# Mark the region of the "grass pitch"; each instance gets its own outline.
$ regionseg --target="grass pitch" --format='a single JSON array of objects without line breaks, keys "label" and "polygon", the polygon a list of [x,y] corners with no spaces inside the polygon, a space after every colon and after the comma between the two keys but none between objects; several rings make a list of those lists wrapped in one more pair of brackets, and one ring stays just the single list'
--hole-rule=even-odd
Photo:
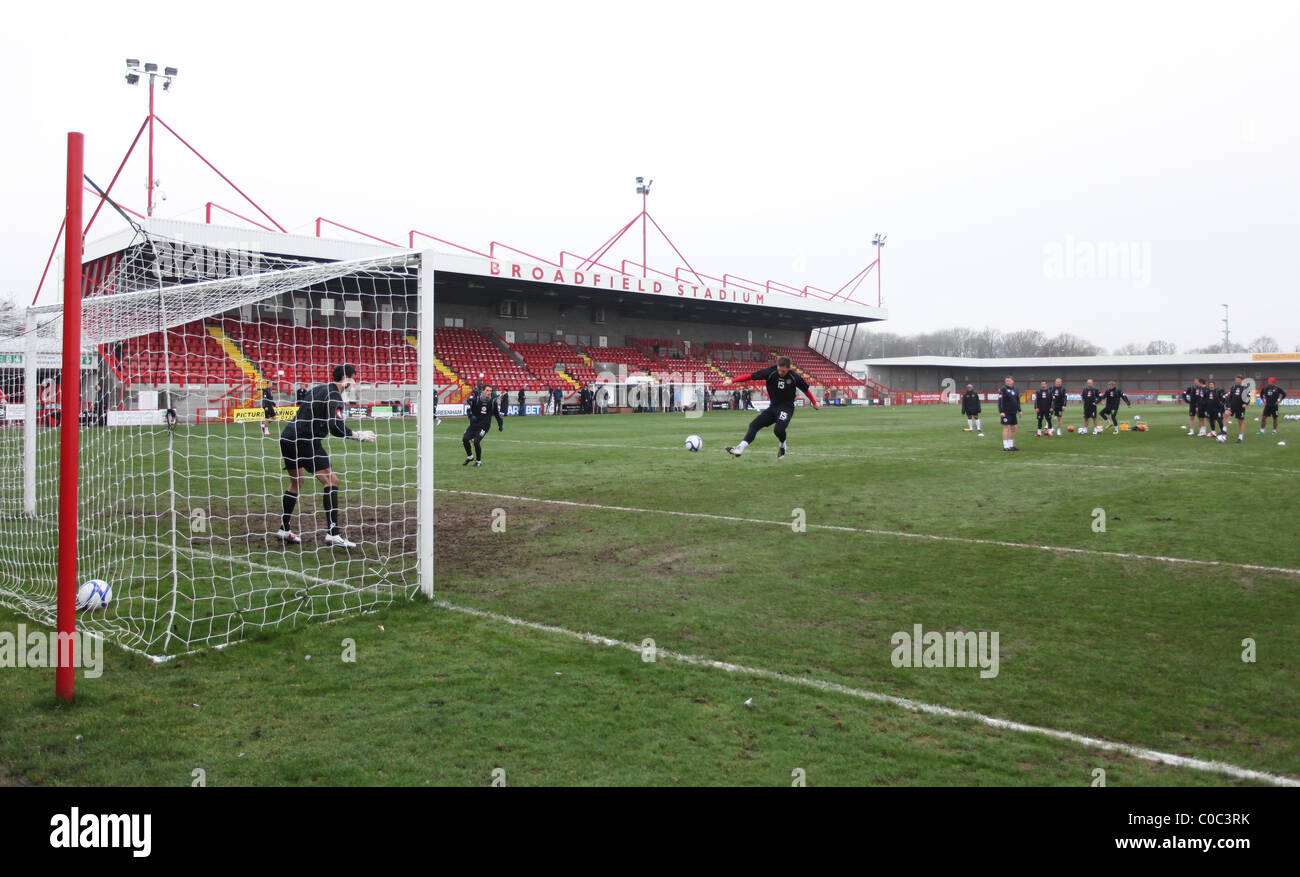
[{"label": "grass pitch", "polygon": [[[439,607],[417,600],[328,624],[253,636],[243,644],[158,665],[109,648],[103,677],[79,680],[75,706],[53,706],[50,671],[9,669],[0,692],[0,775],[36,783],[186,785],[199,767],[210,784],[488,784],[502,767],[508,784],[788,784],[797,770],[812,784],[1089,784],[1103,768],[1109,785],[1254,783],[1230,772],[1161,764],[1065,740],[922,712],[792,681],[828,684],[1295,779],[1300,777],[1299,545],[1287,525],[1300,471],[1292,448],[1249,429],[1241,446],[1185,436],[1182,407],[1124,408],[1151,424],[1149,432],[1038,438],[1022,427],[1019,455],[1001,452],[996,416],[986,417],[984,439],[962,431],[966,421],[948,406],[925,408],[798,410],[784,461],[768,429],[739,461],[727,456],[752,414],[515,418],[486,438],[484,468],[461,467],[460,420],[447,419],[437,433],[437,584]],[[985,631],[999,634],[998,674],[984,679],[976,667],[895,667],[891,639],[919,624],[926,631]],[[364,453],[340,456],[347,508],[375,484]],[[635,648],[649,637],[662,650],[761,671],[723,670],[664,657],[648,663]],[[409,425],[384,423],[376,453],[405,460]],[[271,465],[248,495],[278,498],[278,475]],[[13,630],[22,618],[0,609],[0,630]],[[705,439],[699,454],[681,446],[690,432]],[[356,662],[343,661],[345,638],[355,641]],[[614,646],[577,638],[575,632],[621,642]],[[511,625],[504,615],[554,629]]]}]

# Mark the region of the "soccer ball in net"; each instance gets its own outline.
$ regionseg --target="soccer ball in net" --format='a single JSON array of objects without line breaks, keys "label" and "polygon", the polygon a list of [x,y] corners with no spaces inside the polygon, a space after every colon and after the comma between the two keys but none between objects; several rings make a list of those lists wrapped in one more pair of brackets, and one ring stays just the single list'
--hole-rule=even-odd
[{"label": "soccer ball in net", "polygon": [[702,440],[700,436],[692,434],[685,439],[685,446],[689,451],[696,452],[700,450],[702,446]]},{"label": "soccer ball in net", "polygon": [[82,584],[77,591],[76,602],[77,609],[83,611],[92,611],[104,608],[112,601],[112,586],[103,580],[91,579]]}]

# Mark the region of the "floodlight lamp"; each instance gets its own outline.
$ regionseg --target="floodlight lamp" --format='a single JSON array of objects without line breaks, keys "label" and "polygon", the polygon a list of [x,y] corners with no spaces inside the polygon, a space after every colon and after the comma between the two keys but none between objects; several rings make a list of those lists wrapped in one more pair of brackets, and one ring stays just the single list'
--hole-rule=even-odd
[{"label": "floodlight lamp", "polygon": [[153,62],[146,62],[144,66],[145,72],[150,73],[156,73],[158,65]]},{"label": "floodlight lamp", "polygon": [[165,67],[164,74],[169,77],[174,77],[178,75],[178,69],[174,67]]},{"label": "floodlight lamp", "polygon": [[138,68],[140,65],[140,61],[137,59],[126,59],[126,64],[128,68]]},{"label": "floodlight lamp", "polygon": [[128,85],[136,85],[140,79],[139,75],[134,72],[128,72],[125,77],[125,79]]}]

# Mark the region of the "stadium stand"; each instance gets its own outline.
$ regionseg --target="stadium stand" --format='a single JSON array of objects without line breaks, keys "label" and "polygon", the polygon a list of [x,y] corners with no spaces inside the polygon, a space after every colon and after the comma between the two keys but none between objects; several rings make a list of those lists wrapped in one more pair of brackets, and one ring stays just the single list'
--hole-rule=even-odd
[{"label": "stadium stand", "polygon": [[508,346],[511,350],[521,356],[528,371],[539,378],[554,381],[551,375],[564,382],[567,389],[577,389],[596,380],[596,373],[592,367],[578,351],[561,341],[556,341],[549,344],[531,343],[516,343]]},{"label": "stadium stand", "polygon": [[582,349],[590,356],[596,364],[609,365],[625,365],[631,374],[648,373],[653,368],[651,360],[644,355],[640,350],[632,347],[593,347],[589,346]]},{"label": "stadium stand", "polygon": [[207,332],[201,320],[166,331],[166,360],[164,360],[164,341],[163,332],[126,339],[121,348],[118,363],[122,378],[127,382],[153,385],[172,384],[226,384],[248,380],[233,360],[228,357],[218,341]]},{"label": "stadium stand", "polygon": [[497,387],[515,390],[522,388],[530,392],[543,391],[548,385],[546,380],[538,377],[512,360],[491,340],[479,332],[465,328],[451,328],[437,327],[435,331],[435,350],[438,358],[467,383],[472,384],[481,373]]},{"label": "stadium stand", "polygon": [[830,388],[844,388],[860,386],[861,382],[829,360],[808,348],[801,348],[780,346],[773,348],[775,355],[789,356],[794,367],[806,376],[804,377],[811,382]]}]

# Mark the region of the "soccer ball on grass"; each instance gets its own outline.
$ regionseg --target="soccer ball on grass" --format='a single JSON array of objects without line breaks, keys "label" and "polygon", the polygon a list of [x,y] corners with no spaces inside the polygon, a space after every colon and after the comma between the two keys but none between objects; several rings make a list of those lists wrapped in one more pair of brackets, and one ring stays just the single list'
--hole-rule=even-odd
[{"label": "soccer ball on grass", "polygon": [[685,447],[692,452],[698,452],[702,446],[702,440],[700,436],[692,434],[687,437],[685,441]]}]

